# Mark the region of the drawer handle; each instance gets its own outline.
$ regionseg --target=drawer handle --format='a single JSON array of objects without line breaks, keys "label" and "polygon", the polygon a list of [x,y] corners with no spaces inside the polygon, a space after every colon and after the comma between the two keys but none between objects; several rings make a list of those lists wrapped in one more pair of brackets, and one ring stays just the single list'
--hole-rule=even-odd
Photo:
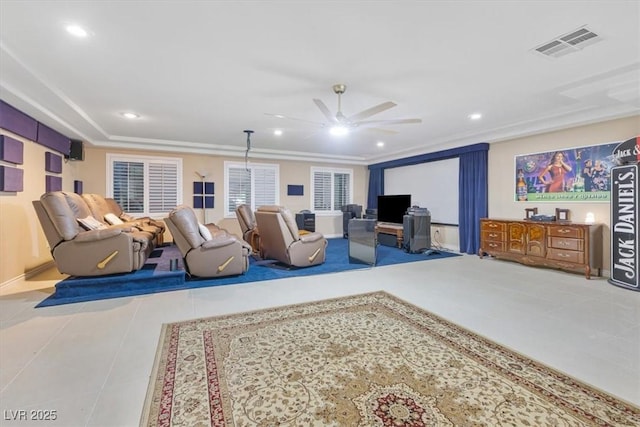
[{"label": "drawer handle", "polygon": [[489,243],[489,246],[493,248],[497,247],[498,245],[493,243]]},{"label": "drawer handle", "polygon": [[560,241],[557,243],[561,246],[570,246],[570,243],[565,241]]},{"label": "drawer handle", "polygon": [[558,232],[563,233],[570,233],[573,231],[569,229],[558,229]]},{"label": "drawer handle", "polygon": [[490,235],[489,233],[489,237],[497,237],[498,235],[494,233],[491,233]]},{"label": "drawer handle", "polygon": [[496,224],[491,223],[487,226],[494,228],[498,227],[497,226]]},{"label": "drawer handle", "polygon": [[561,253],[556,254],[560,257],[565,258],[569,258],[570,256],[570,255],[562,253]]}]

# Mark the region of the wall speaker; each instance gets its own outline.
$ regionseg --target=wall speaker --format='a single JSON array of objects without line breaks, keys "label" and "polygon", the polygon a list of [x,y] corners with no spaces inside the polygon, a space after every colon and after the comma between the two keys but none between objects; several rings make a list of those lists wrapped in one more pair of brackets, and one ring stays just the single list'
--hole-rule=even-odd
[{"label": "wall speaker", "polygon": [[70,150],[69,155],[64,157],[70,160],[77,160],[81,161],[84,160],[84,145],[83,141],[71,139],[70,142]]}]

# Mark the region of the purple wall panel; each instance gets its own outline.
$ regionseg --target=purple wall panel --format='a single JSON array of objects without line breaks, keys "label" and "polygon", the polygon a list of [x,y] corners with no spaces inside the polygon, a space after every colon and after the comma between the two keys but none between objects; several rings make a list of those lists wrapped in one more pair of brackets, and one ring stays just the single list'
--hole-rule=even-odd
[{"label": "purple wall panel", "polygon": [[49,172],[58,173],[62,173],[62,156],[60,156],[50,152],[45,152],[45,171]]},{"label": "purple wall panel", "polygon": [[45,186],[46,192],[59,191],[63,190],[62,189],[62,178],[57,176],[47,175],[45,177]]},{"label": "purple wall panel", "polygon": [[36,142],[40,144],[64,154],[69,155],[71,142],[69,138],[41,123],[38,123],[38,129]]},{"label": "purple wall panel", "polygon": [[9,192],[19,192],[23,191],[23,170],[21,169],[5,166],[0,166],[0,191]]},{"label": "purple wall panel", "polygon": [[23,164],[23,151],[24,147],[22,142],[4,135],[0,135],[0,160],[16,164]]},{"label": "purple wall panel", "polygon": [[38,122],[34,119],[18,110],[12,106],[1,100],[0,101],[0,127],[22,136],[33,141],[36,141],[38,130],[37,126]]}]

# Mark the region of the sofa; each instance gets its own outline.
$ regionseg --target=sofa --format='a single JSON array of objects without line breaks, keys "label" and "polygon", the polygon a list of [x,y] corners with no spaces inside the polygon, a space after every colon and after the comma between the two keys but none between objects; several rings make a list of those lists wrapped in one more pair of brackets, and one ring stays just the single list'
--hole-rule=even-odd
[{"label": "sofa", "polygon": [[98,194],[86,193],[81,196],[85,201],[90,209],[93,217],[102,222],[114,225],[120,225],[125,224],[136,227],[153,235],[156,246],[163,245],[164,240],[165,224],[161,221],[155,220],[148,217],[134,217],[124,212],[120,205],[114,199],[105,197]]},{"label": "sofa", "polygon": [[62,191],[44,193],[39,200],[33,201],[33,205],[49,245],[54,262],[60,272],[74,276],[98,276],[136,271],[143,266],[155,246],[154,234],[130,224],[109,225],[94,217],[92,211],[83,197],[75,193]]},{"label": "sofa", "polygon": [[192,208],[182,205],[171,211],[165,221],[175,243],[179,249],[183,258],[185,269],[191,276],[202,277],[219,277],[242,274],[249,269],[249,256],[251,252],[251,246],[240,238],[213,224],[200,224]]},{"label": "sofa", "polygon": [[270,205],[259,207],[255,214],[257,225],[260,231],[260,246],[263,259],[274,259],[289,266],[300,267],[308,267],[324,263],[327,241],[321,233],[317,232],[300,233],[293,214],[284,206]]}]

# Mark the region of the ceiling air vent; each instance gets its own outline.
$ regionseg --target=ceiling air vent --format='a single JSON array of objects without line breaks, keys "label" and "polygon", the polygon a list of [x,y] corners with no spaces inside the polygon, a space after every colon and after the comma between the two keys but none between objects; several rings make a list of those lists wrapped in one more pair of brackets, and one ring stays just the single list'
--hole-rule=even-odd
[{"label": "ceiling air vent", "polygon": [[566,34],[560,36],[533,49],[539,53],[549,57],[557,58],[573,52],[577,52],[585,47],[601,40],[602,38],[597,34],[592,31],[585,26]]}]

